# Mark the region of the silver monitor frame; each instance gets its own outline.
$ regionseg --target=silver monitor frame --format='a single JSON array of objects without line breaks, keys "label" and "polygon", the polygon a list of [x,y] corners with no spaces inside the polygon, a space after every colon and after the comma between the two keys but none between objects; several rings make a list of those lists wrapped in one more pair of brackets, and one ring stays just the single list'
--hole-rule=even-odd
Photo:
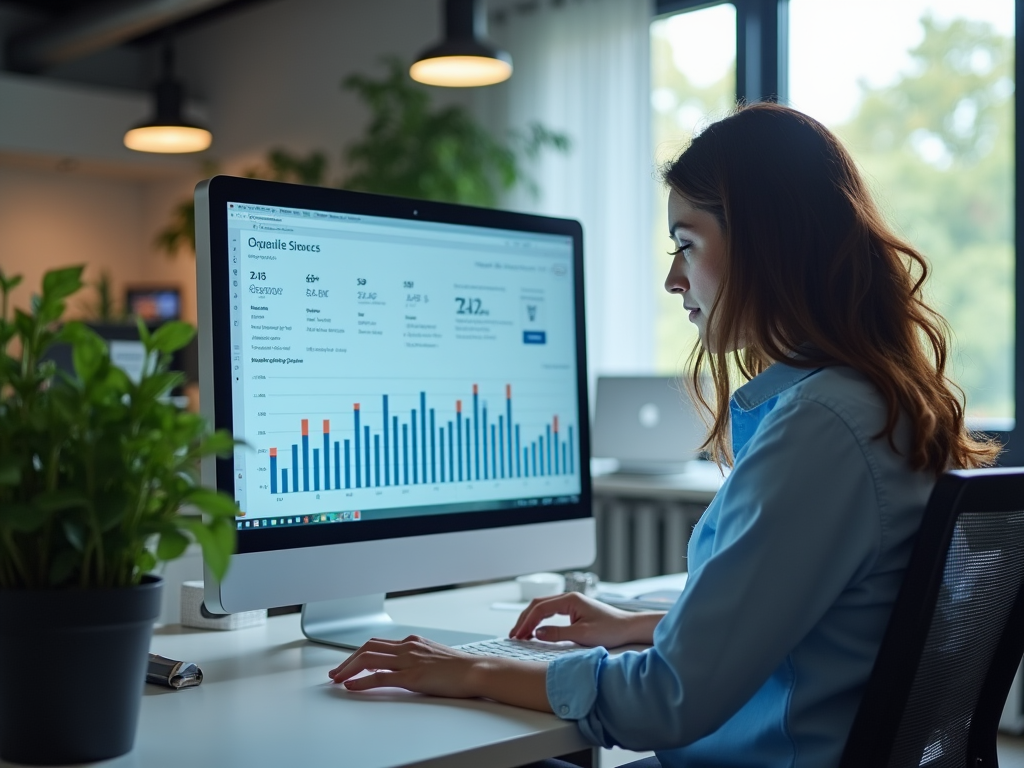
[{"label": "silver monitor frame", "polygon": [[[233,554],[227,577],[219,583],[206,571],[204,602],[210,613],[231,613],[283,605],[306,604],[302,628],[311,639],[352,648],[370,636],[409,634],[410,629],[391,625],[383,609],[384,593],[508,577],[537,570],[559,570],[587,566],[596,558],[595,525],[590,509],[589,434],[587,429],[586,372],[582,316],[582,231],[576,222],[346,192],[318,190],[311,195],[333,194],[341,200],[373,199],[387,210],[413,212],[424,221],[434,214],[441,220],[462,213],[495,226],[503,221],[526,231],[531,223],[573,233],[575,244],[578,356],[580,388],[580,467],[583,491],[577,517],[445,532]],[[219,177],[199,183],[195,192],[200,384],[200,411],[213,424],[224,424],[229,414],[218,419],[215,372],[214,290],[211,274],[216,264],[211,207],[224,198],[210,188],[257,189],[260,202],[284,187],[282,194],[294,195],[297,186]],[[202,484],[215,488],[226,483],[213,457],[202,464]],[[430,637],[453,645],[470,638],[429,630]]]}]

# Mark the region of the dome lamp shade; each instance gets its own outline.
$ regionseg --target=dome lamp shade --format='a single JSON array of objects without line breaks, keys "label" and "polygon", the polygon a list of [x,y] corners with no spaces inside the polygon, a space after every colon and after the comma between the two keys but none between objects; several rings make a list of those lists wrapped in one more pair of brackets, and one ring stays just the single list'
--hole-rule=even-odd
[{"label": "dome lamp shade", "polygon": [[485,28],[485,16],[478,11],[475,0],[445,0],[445,38],[443,42],[423,52],[409,69],[412,79],[425,84],[448,87],[471,87],[495,84],[508,79],[512,73],[512,60],[509,54],[491,45],[484,40]]},{"label": "dome lamp shade", "polygon": [[137,125],[124,134],[124,146],[135,151],[157,153],[183,153],[198,152],[206,149],[212,144],[212,133],[206,128],[185,120],[182,115],[183,87],[173,76],[173,60],[170,46],[165,49],[162,75],[154,90],[156,111],[154,118]]}]

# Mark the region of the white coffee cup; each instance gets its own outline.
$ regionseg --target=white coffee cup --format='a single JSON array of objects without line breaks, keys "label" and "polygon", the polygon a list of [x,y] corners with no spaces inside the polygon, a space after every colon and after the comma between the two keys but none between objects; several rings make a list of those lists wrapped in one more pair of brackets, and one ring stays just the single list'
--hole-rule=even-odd
[{"label": "white coffee cup", "polygon": [[515,580],[519,584],[521,600],[527,602],[536,598],[552,596],[564,592],[565,580],[561,574],[548,572],[540,572],[520,576]]}]

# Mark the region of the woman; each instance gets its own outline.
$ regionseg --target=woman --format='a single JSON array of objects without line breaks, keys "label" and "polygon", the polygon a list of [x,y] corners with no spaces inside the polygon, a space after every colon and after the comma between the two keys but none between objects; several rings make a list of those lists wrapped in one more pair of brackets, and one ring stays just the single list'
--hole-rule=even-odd
[{"label": "woman", "polygon": [[[693,358],[693,385],[702,403],[717,402],[705,448],[734,469],[694,530],[688,548],[689,581],[683,595],[668,614],[626,614],[573,594],[537,600],[518,618],[512,637],[575,641],[595,648],[545,664],[473,657],[423,640],[371,641],[330,674],[354,691],[389,685],[444,696],[489,698],[574,719],[593,744],[655,750],[662,766],[829,766],[837,763],[891,612],[927,498],[940,472],[990,464],[999,450],[965,430],[960,391],[945,378],[947,325],[922,300],[925,260],[886,226],[847,152],[826,128],[796,110],[756,103],[706,128],[663,174],[669,188],[669,232],[676,246],[665,289],[679,297],[701,337]],[[611,657],[602,649],[629,643],[653,643],[651,650]],[[538,627],[553,614],[569,614],[568,628]],[[710,368],[715,398],[700,394],[703,368]],[[749,381],[731,392],[736,375]],[[363,669],[379,671],[353,680]]]}]

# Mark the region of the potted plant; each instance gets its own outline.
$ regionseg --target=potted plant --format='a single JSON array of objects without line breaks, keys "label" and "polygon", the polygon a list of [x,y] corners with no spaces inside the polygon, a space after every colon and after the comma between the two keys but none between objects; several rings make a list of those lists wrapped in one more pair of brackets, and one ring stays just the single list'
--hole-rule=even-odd
[{"label": "potted plant", "polygon": [[[171,353],[188,343],[196,331],[186,323],[167,323],[152,333],[138,325],[147,363],[137,382],[111,362],[106,342],[78,321],[61,323],[66,299],[82,286],[82,266],[48,272],[28,311],[10,309],[11,292],[21,279],[0,274],[0,659],[0,758],[18,763],[41,764],[93,762],[129,752],[133,743],[153,622],[159,613],[161,581],[149,574],[157,563],[179,557],[191,541],[199,542],[211,571],[223,577],[234,545],[236,506],[231,498],[198,486],[197,463],[202,456],[229,453],[236,443],[226,432],[211,433],[202,417],[181,411],[165,397],[181,376],[168,370]],[[75,371],[58,371],[45,353],[56,344],[70,344]],[[205,517],[182,514],[187,505],[202,511]]]}]

